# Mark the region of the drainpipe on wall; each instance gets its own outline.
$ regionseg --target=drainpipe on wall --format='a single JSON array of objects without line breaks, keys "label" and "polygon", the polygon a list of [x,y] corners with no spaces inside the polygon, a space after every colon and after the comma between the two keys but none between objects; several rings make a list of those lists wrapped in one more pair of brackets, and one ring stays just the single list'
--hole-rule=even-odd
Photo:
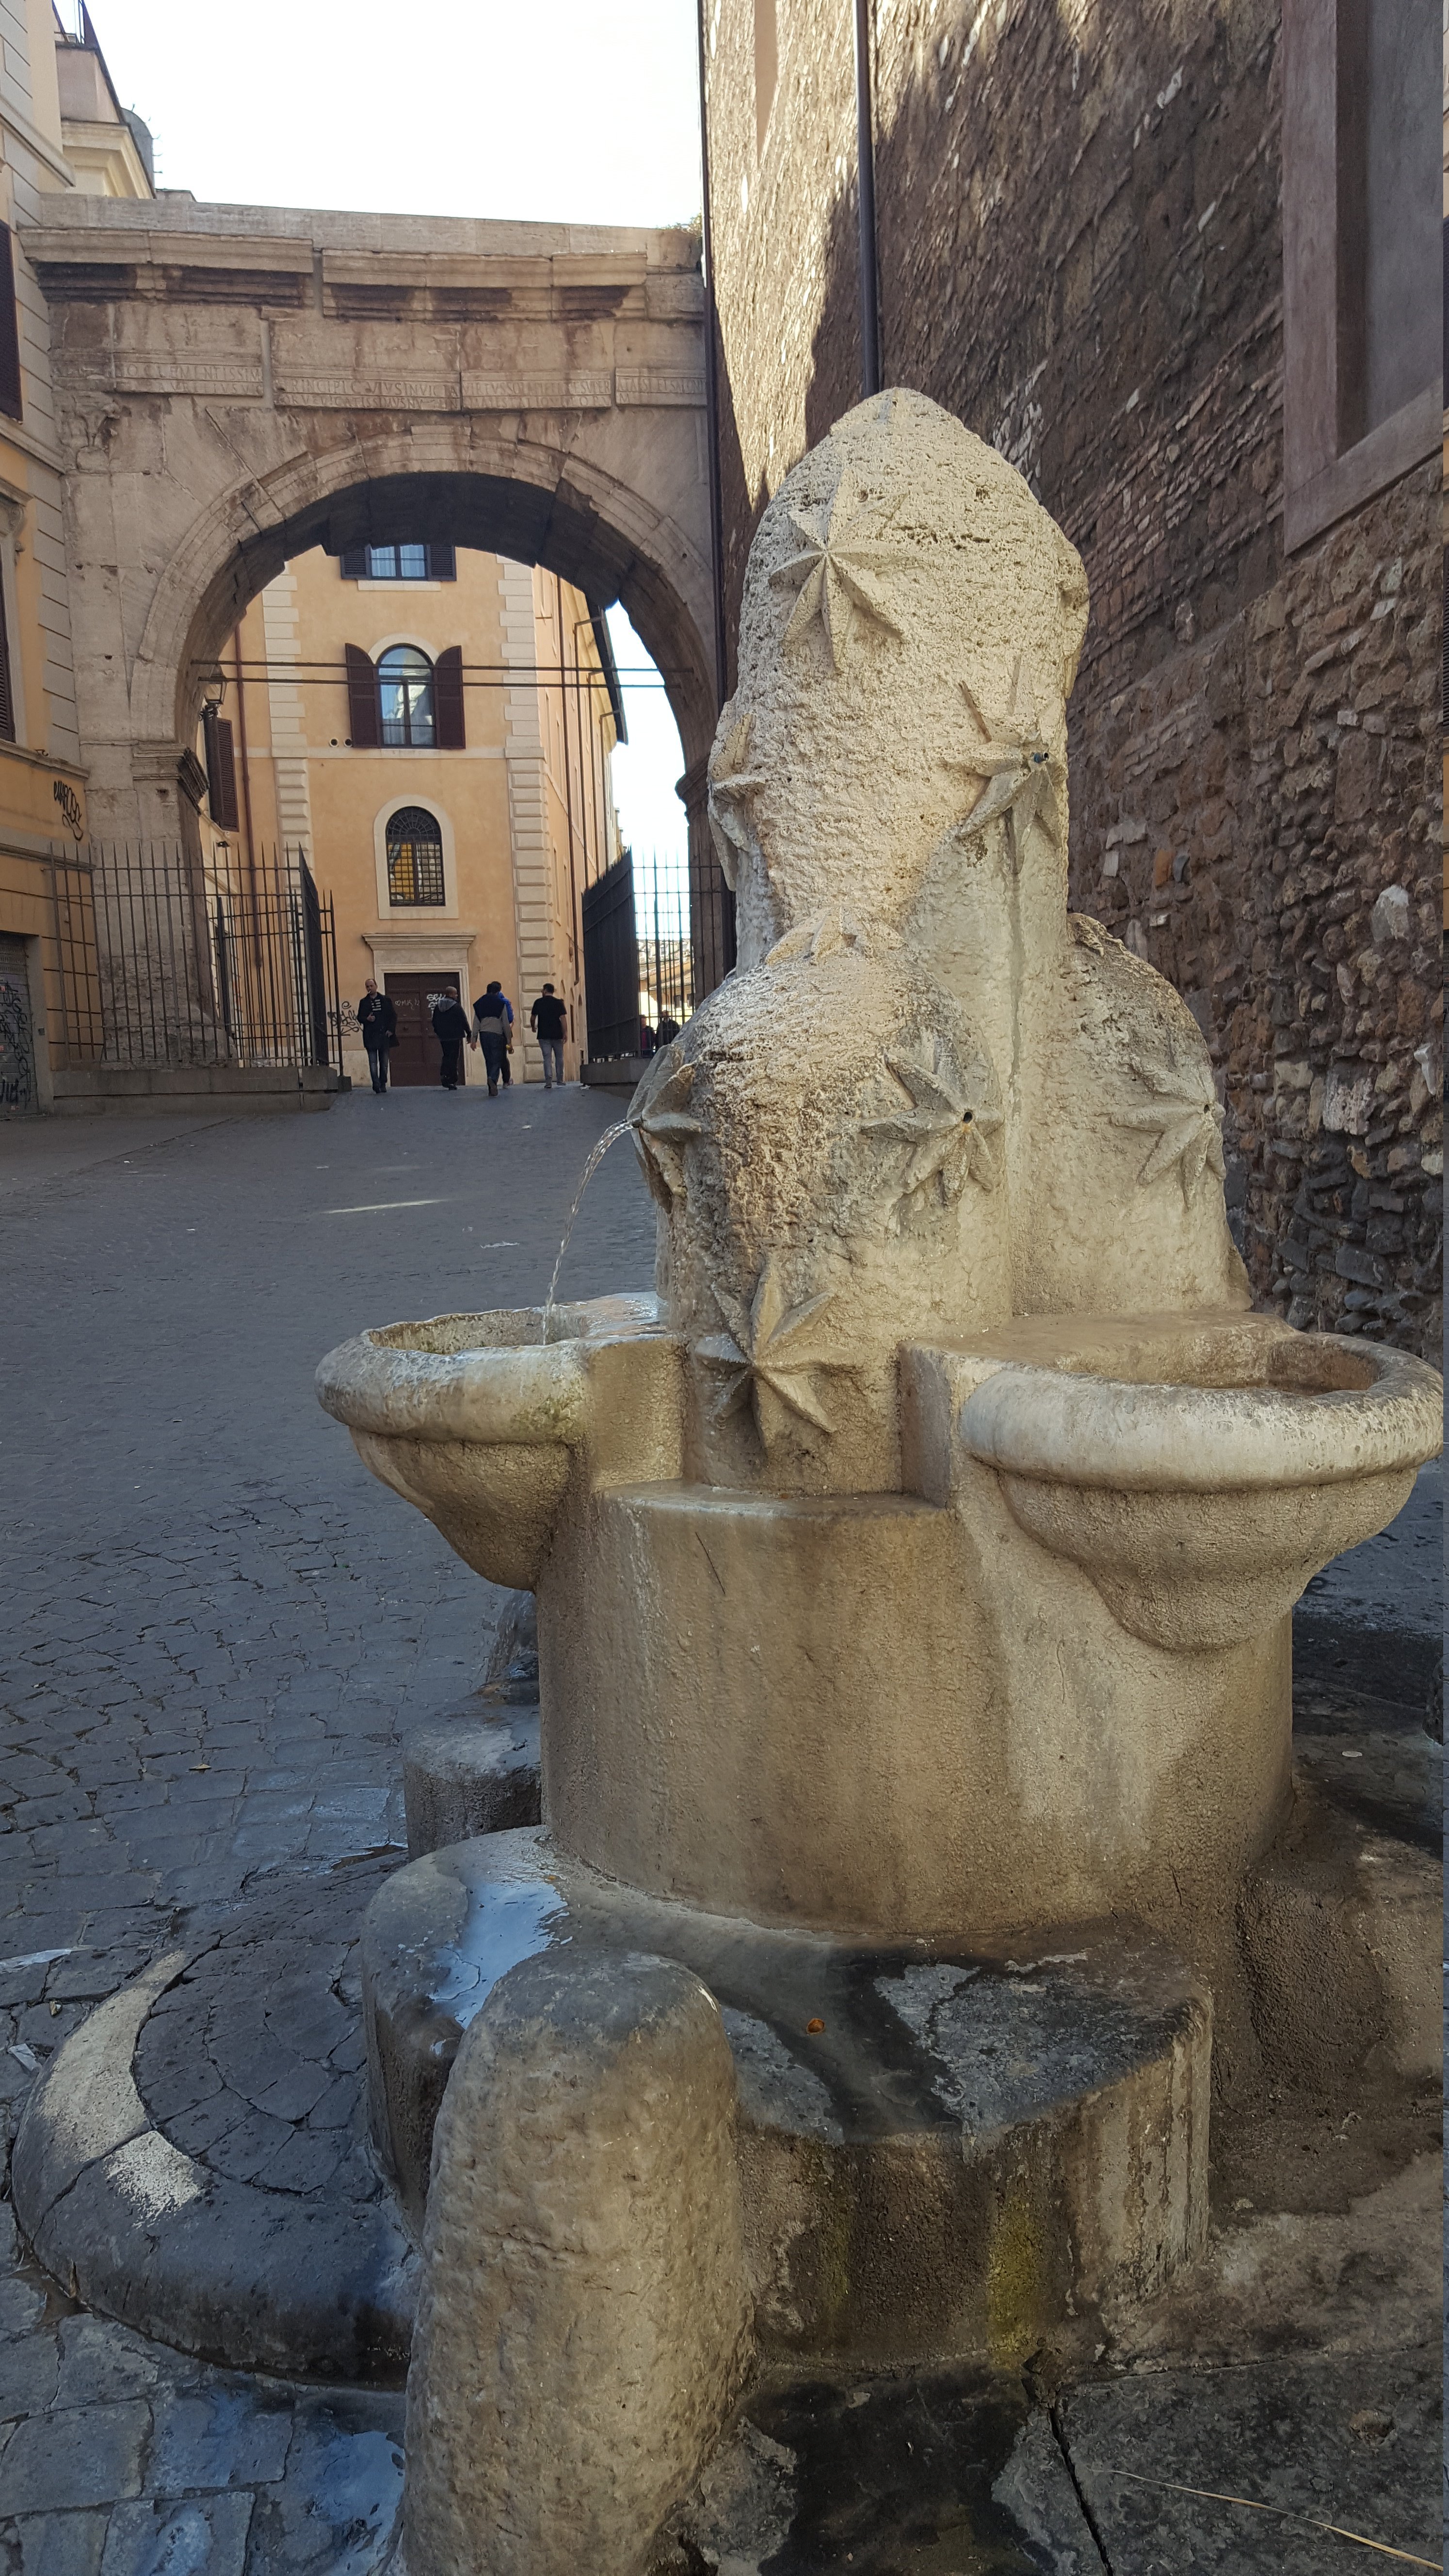
[{"label": "drainpipe on wall", "polygon": [[882,391],[871,63],[871,0],[854,0],[854,36],[857,126],[862,399]]},{"label": "drainpipe on wall", "polygon": [[709,0],[699,0],[697,19],[702,212],[702,265],[705,296],[705,374],[716,673],[716,707],[722,706],[728,693],[726,619],[725,615],[717,353],[716,340],[717,319],[713,278],[710,173],[707,120],[705,11]]}]

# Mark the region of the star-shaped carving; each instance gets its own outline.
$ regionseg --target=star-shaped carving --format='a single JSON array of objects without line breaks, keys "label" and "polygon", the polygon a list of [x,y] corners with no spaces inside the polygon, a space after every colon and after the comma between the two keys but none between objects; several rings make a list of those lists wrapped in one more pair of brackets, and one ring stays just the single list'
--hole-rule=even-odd
[{"label": "star-shaped carving", "polygon": [[724,1373],[725,1382],[715,1405],[716,1418],[722,1421],[749,1401],[763,1447],[768,1451],[793,1416],[830,1435],[834,1427],[812,1384],[814,1373],[846,1365],[825,1355],[816,1325],[833,1296],[827,1291],[789,1307],[774,1253],[766,1257],[748,1312],[716,1286],[712,1291],[728,1333],[703,1339],[695,1348],[707,1365]]},{"label": "star-shaped carving", "polygon": [[938,1034],[932,1038],[929,1061],[903,1053],[887,1052],[886,1065],[908,1096],[912,1106],[861,1122],[863,1133],[883,1136],[909,1149],[897,1197],[894,1222],[898,1231],[902,1217],[913,1204],[923,1209],[933,1186],[942,1207],[957,1203],[969,1179],[991,1192],[997,1186],[999,1171],[992,1138],[1003,1122],[989,1065],[979,1057],[963,1074],[945,1040]]},{"label": "star-shaped carving", "polygon": [[1225,1113],[1217,1101],[1210,1072],[1206,1065],[1181,1065],[1171,1035],[1167,1036],[1168,1066],[1153,1066],[1136,1057],[1129,1058],[1132,1071],[1157,1095],[1153,1103],[1112,1112],[1111,1124],[1153,1134],[1155,1139],[1138,1173],[1139,1185],[1148,1185],[1176,1166],[1186,1205],[1206,1168],[1220,1179],[1225,1178],[1225,1161],[1221,1137]]},{"label": "star-shaped carving", "polygon": [[960,830],[964,837],[975,837],[1000,814],[1007,814],[1014,863],[1019,867],[1031,822],[1041,819],[1055,844],[1060,838],[1061,818],[1053,776],[1051,750],[1041,730],[1033,683],[1023,655],[1016,657],[1009,713],[999,718],[987,715],[967,681],[960,684],[971,715],[986,739],[948,765],[965,769],[988,783]]},{"label": "star-shaped carving", "polygon": [[819,617],[838,673],[842,671],[860,622],[872,621],[899,639],[903,631],[893,612],[887,575],[911,561],[906,551],[890,545],[860,510],[851,513],[841,480],[826,510],[790,510],[789,519],[802,548],[770,576],[774,584],[792,584],[800,592],[782,639],[787,650],[795,648]]},{"label": "star-shaped carving", "polygon": [[685,1190],[684,1156],[691,1141],[702,1132],[702,1122],[690,1112],[690,1103],[696,1067],[679,1056],[676,1044],[664,1050],[639,1085],[626,1116],[651,1194],[668,1211]]},{"label": "star-shaped carving", "polygon": [[754,713],[746,709],[717,742],[708,769],[708,807],[712,836],[730,890],[736,891],[738,857],[748,852],[751,836],[749,799],[764,783],[764,774],[750,763]]},{"label": "star-shaped carving", "polygon": [[841,904],[837,903],[822,914],[794,926],[769,951],[765,962],[769,964],[803,956],[815,961],[852,948],[868,956],[871,952],[868,936]]}]

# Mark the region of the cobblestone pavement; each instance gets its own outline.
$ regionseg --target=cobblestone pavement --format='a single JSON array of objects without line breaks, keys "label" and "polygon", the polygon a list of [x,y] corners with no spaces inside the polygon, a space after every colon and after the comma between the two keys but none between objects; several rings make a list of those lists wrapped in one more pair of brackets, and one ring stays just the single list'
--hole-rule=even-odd
[{"label": "cobblestone pavement", "polygon": [[[8,1579],[0,1642],[0,2118],[6,2151],[33,2076],[90,2008],[167,1947],[223,1925],[242,1901],[284,1905],[363,1855],[402,1854],[399,1738],[477,1682],[497,1602],[425,1523],[372,1480],[312,1396],[311,1373],[326,1348],[370,1322],[541,1299],[584,1159],[620,1104],[576,1089],[548,1096],[528,1089],[491,1103],[483,1092],[356,1094],[328,1113],[154,1128],[137,1121],[0,1128],[5,1367],[0,1416]],[[82,2312],[18,2254],[7,2204],[0,2258],[0,2576],[265,2576],[295,2569],[364,2576],[398,2492],[401,2397],[299,2389],[212,2370]],[[566,1294],[637,1288],[652,1277],[652,1210],[624,1142],[592,1183],[560,1284]],[[317,2097],[306,2118],[313,2161],[324,2152]]]}]

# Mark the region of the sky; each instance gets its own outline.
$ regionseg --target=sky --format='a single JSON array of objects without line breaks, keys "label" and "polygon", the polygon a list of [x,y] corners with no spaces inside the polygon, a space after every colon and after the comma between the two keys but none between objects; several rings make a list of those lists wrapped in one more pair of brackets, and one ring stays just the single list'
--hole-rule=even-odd
[{"label": "sky", "polygon": [[[401,12],[376,0],[250,0],[244,13],[197,8],[196,0],[91,0],[91,19],[122,105],[136,108],[154,133],[158,187],[188,188],[201,200],[538,221],[653,226],[692,222],[700,208],[696,27],[693,0],[485,0]],[[622,831],[643,867],[656,850],[671,873],[682,864],[686,826],[673,786],[685,763],[662,689],[624,680],[630,747],[616,755],[615,790]],[[610,616],[618,663],[653,668],[620,609]]]}]

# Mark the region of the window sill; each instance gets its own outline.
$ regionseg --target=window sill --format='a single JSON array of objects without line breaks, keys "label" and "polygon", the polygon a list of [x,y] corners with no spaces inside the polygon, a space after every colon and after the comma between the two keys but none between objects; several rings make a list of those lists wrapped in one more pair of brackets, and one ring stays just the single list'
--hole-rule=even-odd
[{"label": "window sill", "polygon": [[359,591],[437,591],[444,585],[437,579],[371,577],[356,577],[355,586]]},{"label": "window sill", "polygon": [[1327,463],[1304,482],[1284,492],[1284,548],[1291,555],[1439,451],[1444,434],[1442,388],[1433,382],[1417,397],[1348,450]]}]

